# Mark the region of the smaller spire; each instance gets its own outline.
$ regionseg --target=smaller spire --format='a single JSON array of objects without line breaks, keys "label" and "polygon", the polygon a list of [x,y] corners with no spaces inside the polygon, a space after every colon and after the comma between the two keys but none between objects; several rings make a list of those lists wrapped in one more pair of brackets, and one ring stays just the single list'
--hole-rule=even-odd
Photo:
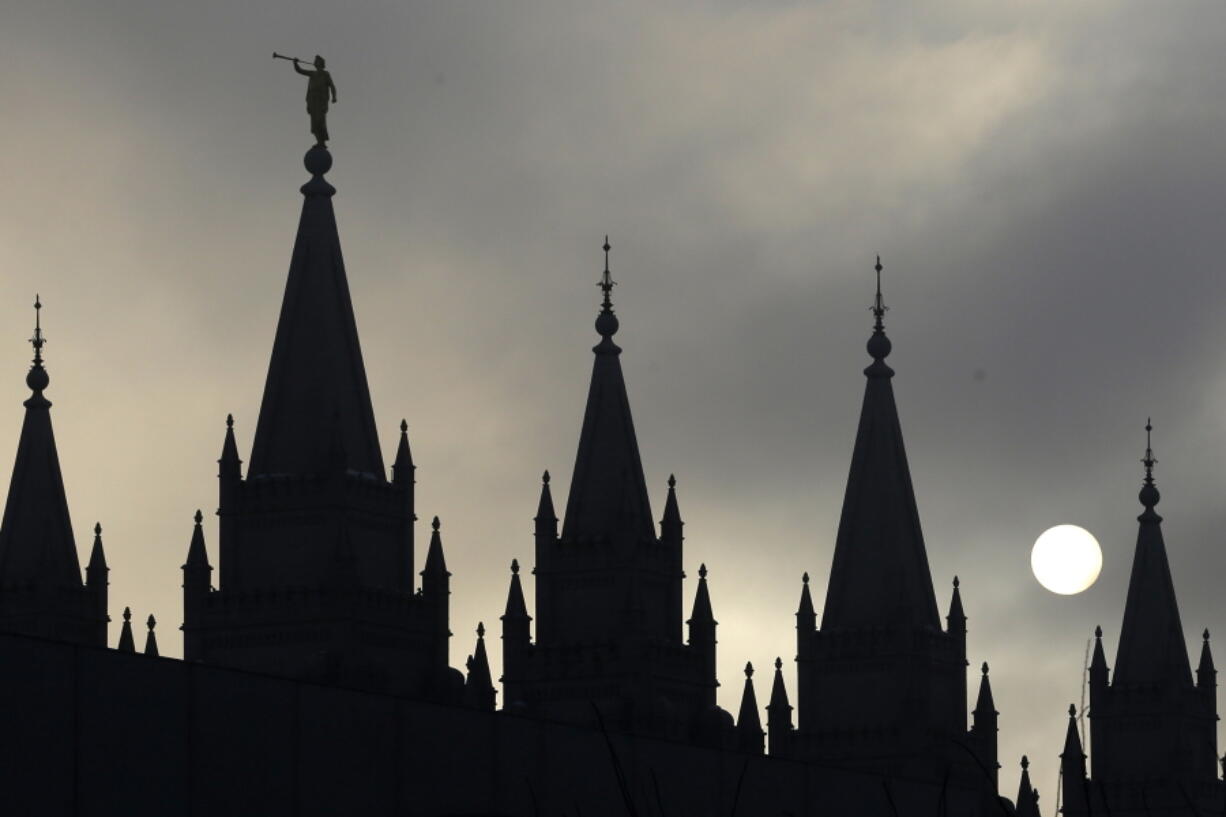
[{"label": "smaller spire", "polygon": [[[520,566],[517,559],[513,559],[511,565],[512,574],[508,596],[502,619],[504,623],[504,638],[509,634],[509,624],[528,622],[531,618],[527,611],[519,573]],[[529,634],[525,623],[515,632],[526,639]]]},{"label": "smaller spire", "polygon": [[1092,660],[1090,666],[1091,679],[1100,680],[1105,683],[1107,679],[1108,666],[1106,661],[1104,649],[1102,643],[1102,630],[1101,626],[1096,626],[1094,631],[1095,635],[1095,643]]},{"label": "smaller spire", "polygon": [[683,523],[680,513],[675,489],[676,485],[675,476],[670,474],[668,481],[668,490],[663,517],[660,523],[661,538],[672,544],[680,544],[683,539]]},{"label": "smaller spire", "polygon": [[431,521],[432,533],[425,563],[421,574],[424,578],[423,584],[427,585],[433,581],[440,579],[445,579],[451,575],[447,570],[444,557],[440,531],[441,524],[437,514]]},{"label": "smaller spire", "polygon": [[752,678],[754,670],[751,662],[747,662],[744,670],[746,678],[736,725],[738,747],[741,751],[752,754],[762,754],[764,750],[764,733],[762,729]]},{"label": "smaller spire", "polygon": [[989,666],[986,661],[981,664],[981,680],[975,707],[972,714],[976,723],[994,720],[999,713],[994,709],[994,701],[989,676]]},{"label": "smaller spire", "polygon": [[189,545],[189,550],[186,561],[182,567],[183,571],[204,571],[206,574],[212,570],[208,559],[202,526],[203,514],[198,508],[193,516],[194,526],[192,535]]},{"label": "smaller spire", "polygon": [[393,465],[393,482],[399,483],[412,479],[415,466],[413,462],[407,433],[408,425],[406,420],[402,419],[400,426],[400,434],[396,456]]},{"label": "smaller spire", "polygon": [[468,674],[464,689],[464,703],[474,708],[489,711],[494,711],[496,693],[493,686],[484,639],[485,630],[483,622],[479,622],[477,629],[477,640],[473,655],[467,661]]},{"label": "smaller spire", "polygon": [[782,671],[783,664],[781,657],[777,657],[774,664],[775,670],[770,700],[767,707],[768,717],[768,730],[771,734],[771,753],[777,753],[780,748],[775,742],[779,734],[789,732],[793,729],[792,714],[793,708],[789,703]]},{"label": "smaller spire", "polygon": [[950,632],[965,634],[965,627],[966,619],[960,595],[960,583],[958,578],[955,574],[952,584],[953,588],[949,611],[947,618],[947,627]]},{"label": "smaller spire", "polygon": [[1080,776],[1084,777],[1084,762],[1085,756],[1081,746],[1080,735],[1077,726],[1077,715],[1076,706],[1070,702],[1068,709],[1069,719],[1064,750],[1061,754],[1061,758],[1064,763],[1082,764],[1082,772]]},{"label": "smaller spire", "polygon": [[1216,672],[1210,648],[1210,634],[1207,628],[1203,632],[1202,650],[1197,671],[1197,684],[1198,688],[1209,690],[1211,695],[1215,685],[1215,678]]},{"label": "smaller spire", "polygon": [[226,429],[221,456],[218,461],[219,467],[219,475],[223,478],[236,478],[241,476],[241,463],[234,434],[234,419],[232,414],[227,414],[226,421]]},{"label": "smaller spire", "polygon": [[94,527],[94,539],[89,562],[86,570],[89,584],[93,584],[93,577],[104,577],[108,568],[105,557],[103,544],[101,536],[102,530],[100,523],[96,523]]},{"label": "smaller spire", "polygon": [[535,526],[535,533],[538,538],[543,537],[547,539],[557,539],[557,520],[550,487],[550,475],[548,470],[543,472],[541,492],[537,512],[534,518]]},{"label": "smaller spire", "polygon": [[1032,786],[1028,771],[1029,763],[1028,758],[1023,754],[1020,765],[1022,770],[1019,785],[1019,790],[1016,803],[1016,817],[1040,817],[1038,806],[1038,793]]},{"label": "smaller spire", "polygon": [[154,629],[156,625],[156,618],[151,614],[147,620],[148,632],[144,652],[146,656],[158,657],[159,653]]},{"label": "smaller spire", "polygon": [[131,653],[135,653],[134,639],[131,627],[131,612],[129,607],[125,607],[122,616],[123,622],[117,648],[120,651]]},{"label": "smaller spire", "polygon": [[816,615],[809,587],[809,575],[806,571],[802,577],[802,591],[797,613],[797,628],[803,633],[812,632],[816,627]]},{"label": "smaller spire", "polygon": [[698,570],[699,581],[697,586],[691,615],[689,622],[692,631],[693,625],[711,625],[715,624],[707,583],[708,570],[703,562]]}]

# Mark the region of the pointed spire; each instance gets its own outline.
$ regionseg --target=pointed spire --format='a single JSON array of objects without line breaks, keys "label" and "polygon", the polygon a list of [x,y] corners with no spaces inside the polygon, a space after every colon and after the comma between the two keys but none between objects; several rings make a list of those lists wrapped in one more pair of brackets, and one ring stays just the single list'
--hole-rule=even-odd
[{"label": "pointed spire", "polygon": [[534,519],[536,536],[552,539],[557,537],[557,524],[558,520],[555,513],[550,486],[550,471],[544,470],[542,477],[542,487],[536,515]]},{"label": "pointed spire", "polygon": [[840,521],[822,622],[823,630],[875,626],[904,626],[940,631],[939,616],[891,381],[893,370],[883,362],[892,347],[884,332],[883,316],[886,310],[880,291],[880,264],[877,260],[878,288],[872,310],[875,317],[873,334],[867,345],[874,362],[865,370],[867,381]]},{"label": "pointed spire", "polygon": [[770,700],[767,707],[768,717],[768,729],[771,734],[772,743],[771,748],[773,754],[776,750],[775,742],[777,734],[789,732],[793,729],[792,713],[793,709],[789,702],[782,670],[783,663],[781,657],[777,657],[774,665],[775,670]]},{"label": "pointed spire", "polygon": [[125,607],[123,614],[123,622],[117,648],[120,651],[135,653],[134,639],[131,627],[131,612],[129,607]]},{"label": "pointed spire", "polygon": [[964,612],[962,601],[960,595],[960,584],[958,576],[954,575],[952,586],[953,587],[949,611],[946,617],[947,623],[947,627],[950,632],[965,633],[966,616]]},{"label": "pointed spire", "polygon": [[1093,680],[1101,679],[1104,684],[1107,679],[1108,667],[1102,643],[1102,630],[1101,626],[1095,626],[1095,643],[1090,668],[1090,673]]},{"label": "pointed spire", "polygon": [[754,754],[762,754],[764,750],[764,735],[761,724],[752,678],[754,671],[752,663],[747,662],[744,670],[746,678],[736,725],[738,748],[743,752]]},{"label": "pointed spire", "polygon": [[513,559],[511,565],[511,582],[504,614],[502,618],[503,622],[520,621],[530,621],[531,619],[527,611],[519,575],[520,566],[517,559]]},{"label": "pointed spire", "polygon": [[208,572],[212,570],[208,559],[202,526],[203,514],[198,508],[194,516],[194,526],[187,559],[182,569],[186,571],[202,571]]},{"label": "pointed spire", "polygon": [[982,675],[975,708],[973,712],[977,724],[986,718],[994,720],[999,713],[994,709],[994,701],[989,678],[989,667],[986,661],[980,666]]},{"label": "pointed spire", "polygon": [[82,586],[80,564],[72,529],[49,411],[51,403],[42,395],[50,381],[43,364],[42,349],[46,342],[41,327],[41,302],[36,296],[35,307],[36,317],[34,334],[31,340],[35,353],[26,381],[33,394],[23,403],[26,409],[0,532],[0,586],[78,588]]},{"label": "pointed spire", "polygon": [[694,599],[691,616],[688,623],[693,624],[715,624],[706,578],[708,573],[704,562],[698,570],[699,579]]},{"label": "pointed spire", "polygon": [[1215,686],[1215,678],[1216,672],[1210,648],[1210,634],[1207,628],[1203,632],[1203,638],[1202,649],[1197,671],[1197,687],[1209,689]]},{"label": "pointed spire", "polygon": [[148,632],[144,652],[146,656],[158,657],[159,653],[154,629],[156,625],[156,621],[152,613],[147,620]]},{"label": "pointed spire", "polygon": [[467,662],[467,675],[464,691],[464,700],[466,705],[487,711],[493,711],[495,707],[495,692],[492,681],[484,639],[485,629],[483,623],[479,623],[477,629],[477,640],[474,652]]},{"label": "pointed spire", "polygon": [[332,164],[329,153],[320,147],[308,153],[307,165],[314,178],[301,188],[305,196],[293,250],[248,469],[248,477],[275,474],[317,475],[325,466],[329,454],[333,417],[339,416],[347,469],[386,479],[331,198],[334,189],[321,177]]},{"label": "pointed spire", "polygon": [[105,580],[108,569],[101,536],[102,530],[100,523],[96,523],[94,527],[94,539],[90,558],[86,570],[89,584],[93,584],[95,575]]},{"label": "pointed spire", "polygon": [[440,531],[441,524],[437,514],[431,522],[432,532],[424,568],[421,574],[426,580],[449,577],[451,575],[447,570],[442,547]]},{"label": "pointed spire", "polygon": [[1061,776],[1062,798],[1065,814],[1080,814],[1086,812],[1088,789],[1085,760],[1086,756],[1083,751],[1078,728],[1076,707],[1070,703],[1068,710],[1069,717],[1063,751],[1060,756],[1061,760]]},{"label": "pointed spire", "polygon": [[232,414],[227,414],[226,421],[226,429],[221,456],[218,461],[219,467],[219,476],[225,478],[236,478],[241,477],[241,469],[242,461],[239,456],[233,429],[234,425],[234,419]]},{"label": "pointed spire", "polygon": [[618,320],[612,309],[611,292],[614,285],[606,263],[601,285],[605,297],[595,325],[602,341],[594,348],[595,360],[575,464],[564,518],[562,538],[568,541],[578,540],[627,542],[654,541],[655,528],[619,356],[621,349],[611,340],[618,328]]},{"label": "pointed spire", "polygon": [[1023,755],[1021,761],[1021,775],[1019,785],[1019,790],[1016,803],[1016,817],[1040,817],[1038,805],[1038,792],[1032,787],[1028,771],[1029,763],[1027,756]]},{"label": "pointed spire", "polygon": [[1144,459],[1145,475],[1139,498],[1145,510],[1138,518],[1140,524],[1114,671],[1114,684],[1130,685],[1166,682],[1185,685],[1191,682],[1191,668],[1161,527],[1161,517],[1153,510],[1160,498],[1153,477],[1154,458],[1150,437],[1153,425],[1147,421],[1147,444]]},{"label": "pointed spire", "polygon": [[816,615],[809,587],[809,574],[804,572],[802,578],[802,591],[797,613],[797,628],[802,633],[807,633],[816,629]]},{"label": "pointed spire", "polygon": [[661,538],[673,543],[680,543],[683,539],[682,529],[684,524],[681,517],[675,491],[676,481],[675,476],[670,474],[668,481],[668,490],[663,517],[660,523]]},{"label": "pointed spire", "polygon": [[407,432],[408,426],[407,421],[402,418],[400,425],[400,433],[396,456],[393,466],[393,482],[400,483],[412,480],[415,469],[411,453]]}]

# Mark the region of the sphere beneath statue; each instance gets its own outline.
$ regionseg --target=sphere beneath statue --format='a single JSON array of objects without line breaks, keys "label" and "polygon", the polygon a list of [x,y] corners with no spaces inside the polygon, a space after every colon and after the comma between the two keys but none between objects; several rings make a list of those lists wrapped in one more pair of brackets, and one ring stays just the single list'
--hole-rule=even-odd
[{"label": "sphere beneath statue", "polygon": [[307,171],[314,176],[321,176],[328,172],[332,166],[332,158],[330,152],[324,147],[320,145],[315,145],[304,155],[304,165]]}]

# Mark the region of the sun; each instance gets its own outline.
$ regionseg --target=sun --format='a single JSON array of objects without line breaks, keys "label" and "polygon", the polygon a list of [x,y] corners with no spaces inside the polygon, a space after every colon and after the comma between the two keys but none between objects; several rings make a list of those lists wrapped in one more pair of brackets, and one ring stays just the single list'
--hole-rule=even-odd
[{"label": "sun", "polygon": [[1041,585],[1052,592],[1063,595],[1073,595],[1088,589],[1098,577],[1102,566],[1102,551],[1095,537],[1083,528],[1075,525],[1058,525],[1043,532],[1035,542],[1031,555],[1031,564],[1034,575]]}]

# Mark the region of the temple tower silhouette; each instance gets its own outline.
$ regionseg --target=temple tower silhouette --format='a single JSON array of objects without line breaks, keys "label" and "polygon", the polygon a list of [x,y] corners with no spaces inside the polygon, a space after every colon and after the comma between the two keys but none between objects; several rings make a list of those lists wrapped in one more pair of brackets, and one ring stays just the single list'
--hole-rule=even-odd
[{"label": "temple tower silhouette", "polygon": [[106,646],[108,626],[108,569],[101,537],[101,526],[97,524],[84,584],[68,507],[50,415],[51,402],[44,395],[50,381],[41,353],[46,340],[41,329],[41,300],[35,299],[34,359],[25,381],[32,393],[24,403],[25,413],[0,532],[0,630],[95,646]]},{"label": "temple tower silhouette", "polygon": [[1113,674],[1107,663],[1101,626],[1095,628],[1095,646],[1089,672],[1090,706],[1090,767],[1087,774],[1084,748],[1077,728],[1076,709],[1070,705],[1070,718],[1062,760],[1062,794],[1064,815],[1114,814],[1187,815],[1222,811],[1224,787],[1218,777],[1216,683],[1208,629],[1204,630],[1200,660],[1193,678],[1159,515],[1155,509],[1161,498],[1153,477],[1155,460],[1150,439],[1153,424],[1146,422],[1147,444],[1143,461],[1145,473],[1139,499],[1144,511],[1138,516],[1139,528]]},{"label": "temple tower silhouette", "polygon": [[701,567],[688,628],[688,641],[683,641],[683,527],[674,478],[670,476],[662,521],[656,533],[620,360],[621,348],[612,341],[620,325],[610,297],[614,286],[608,264],[610,247],[606,236],[601,308],[594,324],[598,335],[590,387],[561,531],[554,511],[549,472],[544,474],[535,522],[535,641],[520,580],[518,560],[513,562],[510,589],[503,619],[504,705],[515,711],[587,724],[599,717],[609,729],[724,745],[735,741],[731,715],[716,706],[715,629],[705,566]]},{"label": "temple tower silhouette", "polygon": [[186,659],[324,682],[451,701],[463,697],[463,675],[448,666],[450,573],[446,569],[437,519],[419,587],[414,578],[415,469],[403,420],[390,480],[385,473],[332,204],[335,188],[323,178],[333,162],[326,148],[316,146],[306,153],[305,164],[312,177],[301,189],[304,199],[250,459],[244,476],[235,438],[233,417],[228,418],[219,466],[218,587],[212,588],[212,571],[198,515],[184,567],[184,651]]},{"label": "temple tower silhouette", "polygon": [[[972,728],[967,729],[966,618],[956,577],[945,628],[941,625],[891,381],[894,371],[884,362],[892,349],[884,327],[885,306],[881,291],[881,264],[878,258],[873,332],[866,346],[872,362],[864,371],[867,380],[820,626],[806,573],[797,614],[797,725],[794,732],[783,718],[775,729],[775,709],[771,711],[770,753],[859,769],[929,779],[954,775],[961,783],[997,788],[996,715],[985,663]],[[773,698],[786,713],[787,699],[781,683]]]}]

